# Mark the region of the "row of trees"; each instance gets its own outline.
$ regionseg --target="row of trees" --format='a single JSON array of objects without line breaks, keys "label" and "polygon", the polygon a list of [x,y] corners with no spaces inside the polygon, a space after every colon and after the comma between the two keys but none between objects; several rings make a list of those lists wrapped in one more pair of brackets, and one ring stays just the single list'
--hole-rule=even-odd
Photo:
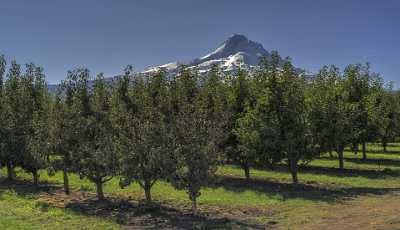
[{"label": "row of trees", "polygon": [[20,167],[32,174],[34,185],[38,184],[39,170],[44,169],[51,173],[63,171],[65,193],[70,194],[68,174],[75,173],[95,183],[99,200],[104,199],[103,184],[115,177],[119,177],[122,188],[136,182],[143,188],[147,202],[151,202],[151,188],[159,180],[169,181],[176,189],[185,190],[192,202],[193,212],[197,211],[197,199],[202,188],[213,181],[218,166],[231,161],[243,168],[246,179],[250,180],[250,168],[255,165],[269,166],[272,170],[277,164],[286,164],[295,184],[299,182],[297,174],[300,164],[307,163],[324,153],[337,152],[340,169],[344,169],[343,154],[345,147],[352,147],[356,153],[360,143],[362,147],[363,157],[367,159],[365,143],[380,140],[386,149],[386,144],[396,136],[400,119],[400,99],[391,87],[387,87],[379,76],[370,72],[368,65],[349,65],[342,73],[335,67],[324,67],[316,76],[309,78],[293,66],[288,58],[283,63],[275,51],[269,60],[263,59],[260,71],[251,74],[240,70],[233,76],[222,74],[216,66],[205,76],[182,66],[179,75],[169,77],[162,71],[152,76],[136,76],[130,66],[112,84],[99,74],[92,83],[88,69],[78,69],[68,72],[67,79],[61,83],[57,93],[50,93],[47,89],[42,68],[28,64],[24,73],[15,61],[7,68],[4,56],[0,56],[0,166],[6,166],[9,180],[15,178],[15,168]]}]

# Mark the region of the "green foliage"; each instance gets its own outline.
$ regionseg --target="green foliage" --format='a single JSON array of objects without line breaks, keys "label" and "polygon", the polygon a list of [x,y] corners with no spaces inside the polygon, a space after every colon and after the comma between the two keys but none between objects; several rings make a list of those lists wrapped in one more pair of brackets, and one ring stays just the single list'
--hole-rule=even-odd
[{"label": "green foliage", "polygon": [[24,106],[21,100],[22,89],[21,72],[21,66],[14,61],[13,60],[8,71],[7,77],[3,91],[3,114],[5,123],[4,124],[4,134],[5,136],[3,146],[3,160],[7,166],[8,172],[8,179],[12,179],[14,176],[14,168],[22,163],[24,150],[24,125],[25,123],[23,115],[23,110]]},{"label": "green foliage", "polygon": [[[35,186],[38,182],[38,170],[48,168],[49,138],[49,124],[48,119],[50,104],[50,100],[42,68],[38,67],[33,64],[26,64],[26,74],[21,74],[21,67],[14,61],[12,61],[4,88],[2,83],[1,107],[2,125],[2,160],[8,169],[8,178],[12,179],[14,175],[14,167],[20,166],[33,175]],[[3,57],[1,64],[1,73],[5,73],[5,62]]]},{"label": "green foliage", "polygon": [[8,154],[6,150],[7,142],[6,138],[7,138],[7,119],[6,108],[7,110],[4,89],[3,83],[4,81],[4,75],[6,71],[6,61],[4,55],[1,55],[0,58],[0,167],[7,165],[7,158]]},{"label": "green foliage", "polygon": [[76,69],[76,70],[68,72],[67,79],[63,81],[58,88],[56,93],[53,98],[51,118],[50,116],[51,124],[52,162],[52,169],[63,171],[65,193],[69,195],[69,182],[68,173],[73,172],[78,172],[80,168],[78,164],[79,160],[85,134],[83,128],[86,124],[86,118],[88,114],[89,104],[89,90],[88,85],[89,77],[89,73],[87,69]]},{"label": "green foliage", "polygon": [[146,80],[138,77],[131,83],[131,73],[128,68],[126,74],[119,81],[114,88],[113,101],[113,118],[117,127],[118,149],[121,155],[120,162],[122,179],[120,184],[124,187],[133,182],[137,182],[145,191],[147,202],[151,202],[151,189],[156,182],[161,179],[165,179],[174,168],[175,160],[172,154],[171,141],[171,129],[170,116],[171,108],[168,84],[164,73],[160,72]]},{"label": "green foliage", "polygon": [[[226,129],[228,132],[225,150],[228,158],[241,166],[245,173],[246,179],[250,180],[250,166],[255,164],[256,158],[256,151],[253,144],[258,139],[253,139],[256,134],[254,130],[247,130],[253,128],[251,122],[254,121],[245,116],[251,116],[252,102],[254,99],[251,92],[252,88],[251,81],[248,75],[245,71],[239,70],[237,76],[230,79],[228,87],[228,120]],[[249,149],[248,146],[252,146]]]},{"label": "green foliage", "polygon": [[50,124],[49,120],[50,110],[50,98],[48,93],[42,68],[37,67],[33,64],[27,64],[26,73],[22,80],[23,87],[22,91],[21,100],[24,105],[23,113],[25,125],[24,139],[26,145],[25,150],[25,154],[23,158],[22,167],[27,171],[33,174],[34,180],[34,184],[37,185],[38,181],[38,170],[47,168],[49,164],[50,142]]},{"label": "green foliage", "polygon": [[[208,117],[216,116],[218,109],[218,99],[215,95],[206,93],[202,94],[201,90],[211,87],[208,83],[204,84],[200,89],[199,85],[198,76],[187,69],[183,68],[180,73],[173,81],[175,91],[172,97],[174,122],[173,133],[173,148],[177,161],[177,166],[172,177],[172,183],[176,188],[185,190],[188,194],[191,201],[193,213],[197,214],[197,199],[201,194],[201,188],[207,186],[213,178],[217,169],[220,150],[219,146],[220,126]],[[214,81],[211,75],[210,81]],[[214,102],[209,104],[210,100]]]},{"label": "green foliage", "polygon": [[386,91],[382,91],[380,95],[377,98],[375,104],[371,103],[370,108],[371,119],[375,125],[377,130],[377,134],[378,138],[380,138],[384,148],[384,150],[386,153],[387,143],[395,138],[399,134],[400,114],[400,101],[399,94],[394,92],[390,86]]},{"label": "green foliage", "polygon": [[343,110],[342,83],[342,79],[337,68],[333,66],[329,67],[325,66],[317,75],[308,91],[309,116],[311,121],[311,129],[315,139],[319,145],[320,148],[319,153],[328,152],[337,150],[337,146],[342,142],[341,138],[346,136],[343,132],[347,130],[343,125],[346,117]]},{"label": "green foliage", "polygon": [[281,70],[279,66],[279,60],[282,60],[277,53],[273,53],[271,63],[265,62],[264,68],[255,79],[256,102],[254,107],[248,105],[245,115],[239,119],[235,131],[240,143],[239,148],[252,160],[256,159],[263,164],[268,164],[272,167],[285,158],[293,175],[293,182],[297,184],[297,165],[299,161],[306,161],[310,160],[315,156],[316,150],[316,145],[310,130],[308,114],[305,96],[306,82],[291,64],[289,60],[286,60]]},{"label": "green foliage", "polygon": [[[14,60],[7,69],[4,56],[0,56],[0,167],[6,166],[9,180],[15,178],[15,168],[19,167],[32,175],[37,185],[40,170],[55,171],[62,170],[65,193],[69,194],[69,175],[75,173],[95,184],[99,200],[104,198],[103,185],[117,176],[122,187],[137,183],[144,192],[147,202],[151,202],[153,189],[156,183],[170,183],[173,187],[186,192],[192,204],[193,213],[197,213],[197,202],[202,192],[213,183],[219,166],[225,163],[234,163],[244,170],[246,179],[250,183],[250,168],[256,166],[274,169],[287,164],[293,182],[298,183],[298,168],[311,163],[319,156],[337,151],[340,169],[344,172],[344,161],[348,154],[345,149],[350,148],[357,153],[359,144],[363,145],[363,160],[367,160],[366,142],[381,141],[385,150],[388,142],[399,137],[400,112],[400,96],[390,86],[386,87],[380,76],[370,72],[369,65],[349,65],[342,73],[337,67],[323,67],[317,75],[311,78],[291,64],[289,59],[284,60],[274,51],[269,59],[263,59],[261,67],[257,72],[247,72],[239,69],[236,73],[229,74],[223,73],[215,65],[206,76],[183,66],[178,74],[171,76],[162,71],[152,76],[142,76],[134,73],[130,65],[112,86],[100,73],[93,82],[87,69],[78,69],[68,72],[67,79],[63,81],[55,95],[48,92],[42,68],[29,63],[24,70]],[[6,78],[3,85],[3,77],[6,72]],[[325,162],[319,159],[317,163]]]},{"label": "green foliage", "polygon": [[118,157],[114,142],[114,133],[111,116],[110,90],[109,90],[102,74],[99,74],[96,79],[91,94],[86,94],[84,89],[82,100],[82,119],[83,123],[80,148],[79,153],[76,160],[79,174],[83,177],[86,177],[97,185],[97,193],[99,200],[104,199],[103,189],[102,187],[104,183],[108,181],[117,174],[118,166]]}]

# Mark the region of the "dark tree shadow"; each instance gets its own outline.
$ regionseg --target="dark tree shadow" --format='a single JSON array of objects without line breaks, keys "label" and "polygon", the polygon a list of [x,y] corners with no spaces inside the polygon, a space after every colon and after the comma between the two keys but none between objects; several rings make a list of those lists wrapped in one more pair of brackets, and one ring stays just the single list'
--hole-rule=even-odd
[{"label": "dark tree shadow", "polygon": [[[342,178],[347,177],[364,177],[370,179],[383,179],[388,176],[400,176],[400,170],[393,170],[386,168],[382,162],[382,170],[366,169],[351,169],[347,168],[341,169],[333,167],[325,167],[313,165],[299,165],[299,176],[301,176],[301,173],[307,173],[319,175],[326,175],[340,177]],[[283,164],[280,164],[275,166],[273,171],[280,172],[289,173],[288,166]],[[259,170],[272,171],[267,167],[258,165],[252,168]],[[354,159],[354,162],[359,164],[366,163],[362,159]],[[352,162],[353,159],[347,159],[346,157],[345,161]],[[233,165],[235,167],[240,168],[239,166]]]},{"label": "dark tree shadow", "polygon": [[365,160],[357,158],[345,158],[346,161],[358,164],[376,164],[382,166],[380,167],[391,166],[396,166],[400,167],[400,160],[388,159],[365,159]]},{"label": "dark tree shadow", "polygon": [[367,148],[366,153],[369,154],[367,153],[380,154],[392,154],[396,155],[400,154],[400,151],[398,150],[388,150],[385,152],[382,150],[368,150]]},{"label": "dark tree shadow", "polygon": [[[78,214],[106,218],[114,222],[122,225],[127,229],[244,229],[264,229],[269,226],[253,225],[237,219],[222,218],[214,213],[208,213],[203,211],[200,216],[192,216],[188,208],[182,208],[177,205],[155,204],[150,207],[146,206],[139,202],[134,201],[119,197],[108,197],[108,200],[100,202],[95,198],[95,195],[88,192],[81,192],[90,195],[73,199],[65,205],[65,209]],[[223,188],[227,190],[239,193],[250,190],[262,194],[270,196],[281,197],[282,201],[294,199],[301,199],[319,202],[335,203],[342,202],[359,196],[372,194],[375,195],[381,195],[396,191],[400,191],[400,189],[380,188],[370,188],[366,187],[360,188],[342,187],[336,184],[322,184],[312,181],[297,185],[268,179],[258,178],[254,178],[247,182],[244,178],[226,176],[219,176],[216,183],[211,186],[213,188]],[[47,193],[49,197],[53,196],[57,196],[61,189],[61,186],[44,182],[36,189],[30,181],[21,180],[17,180],[10,182],[0,178],[0,194],[7,190],[13,190],[19,196],[31,198],[41,193]],[[340,177],[349,177],[360,176],[375,179],[381,179],[387,175],[394,176],[400,176],[399,171],[385,171],[350,169],[341,170],[337,168],[328,168],[316,166],[301,166],[299,174],[306,172],[314,174],[329,175]],[[278,165],[274,170],[287,172],[287,166],[283,165]],[[50,203],[43,203],[44,209],[49,205],[57,206]]]},{"label": "dark tree shadow", "polygon": [[[400,167],[400,160],[390,159],[385,159],[369,158],[365,159],[357,158],[353,158],[345,157],[344,159],[345,161],[354,163],[359,164],[374,164],[379,165],[384,168],[386,166],[396,166]],[[336,159],[337,158],[332,158],[324,156],[319,158],[322,159],[331,159],[329,160]]]},{"label": "dark tree shadow", "polygon": [[[396,147],[400,146],[400,144],[398,143],[387,143],[387,147]],[[383,146],[382,143],[378,143],[377,142],[373,143],[368,143],[368,145],[376,146],[384,148],[381,146]]]},{"label": "dark tree shadow", "polygon": [[[384,150],[385,149],[368,149],[367,147],[366,151],[367,155],[368,153],[377,154],[400,154],[400,150],[395,150],[387,149],[385,153]],[[345,151],[351,153],[355,154],[355,155],[362,155],[361,147],[359,150],[357,154],[354,153],[354,150],[350,149],[351,148],[346,148]],[[387,146],[390,147],[400,147],[398,146]],[[336,154],[335,152],[332,154]],[[326,154],[328,154],[327,152]]]},{"label": "dark tree shadow", "polygon": [[[400,171],[398,170],[384,170],[362,169],[352,169],[346,168],[342,169],[330,167],[314,166],[309,165],[305,166],[301,166],[300,169],[300,173],[304,172],[306,173],[310,173],[320,175],[327,175],[339,177],[364,177],[370,179],[383,179],[388,176],[400,176]],[[356,158],[354,162],[357,163],[363,163],[359,161],[358,162]],[[345,161],[347,161],[352,162],[351,158]],[[382,164],[382,169],[384,169],[384,167]]]},{"label": "dark tree shadow", "polygon": [[226,218],[220,218],[208,213],[203,213],[198,216],[194,216],[187,211],[187,212],[159,204],[154,204],[149,207],[141,203],[121,199],[109,198],[108,200],[100,202],[95,199],[89,199],[71,203],[66,206],[67,209],[80,214],[91,216],[110,218],[117,223],[122,225],[126,228],[143,229],[141,228],[152,229],[228,229],[232,228],[249,229],[265,229],[265,226],[259,225],[249,224],[239,221]]},{"label": "dark tree shadow", "polygon": [[325,184],[321,185],[314,182],[309,182],[305,184],[299,184],[285,183],[264,179],[254,178],[247,182],[244,178],[220,176],[217,183],[210,187],[216,188],[220,187],[235,192],[242,192],[250,190],[270,196],[281,196],[283,201],[293,199],[302,199],[314,201],[321,201],[330,203],[337,202],[341,202],[358,196],[370,194],[381,195],[391,192],[400,191],[400,188],[396,189],[386,188],[350,188],[340,187],[335,184],[331,186]]},{"label": "dark tree shadow", "polygon": [[[90,217],[99,217],[107,219],[121,225],[126,229],[265,229],[265,225],[250,224],[236,219],[223,218],[213,213],[202,212],[197,216],[193,216],[189,209],[181,209],[173,208],[167,205],[153,203],[150,207],[140,202],[126,199],[123,197],[108,196],[105,201],[98,201],[94,193],[86,192],[77,192],[66,197],[63,193],[60,185],[43,182],[36,189],[31,182],[26,180],[17,179],[10,181],[0,178],[0,195],[6,191],[12,190],[17,196],[30,199],[36,199],[40,195],[46,194],[47,199],[43,201],[38,202],[37,207],[45,211],[50,207],[59,208],[61,207],[50,201],[65,201],[64,198],[69,199],[64,208],[72,212]],[[81,193],[85,193],[84,197]]]},{"label": "dark tree shadow", "polygon": [[41,182],[38,187],[35,187],[32,182],[27,180],[23,180],[19,178],[15,178],[15,179],[10,181],[5,178],[0,177],[0,194],[1,194],[7,190],[11,190],[17,194],[15,195],[26,198],[31,198],[43,192],[47,193],[48,194],[53,195],[55,191],[59,189],[59,186],[46,182]]}]

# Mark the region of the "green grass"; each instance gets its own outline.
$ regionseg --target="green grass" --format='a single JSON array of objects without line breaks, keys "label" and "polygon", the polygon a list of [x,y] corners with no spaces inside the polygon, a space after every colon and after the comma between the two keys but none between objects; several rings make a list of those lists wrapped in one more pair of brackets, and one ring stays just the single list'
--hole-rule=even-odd
[{"label": "green grass", "polygon": [[[342,174],[338,169],[338,160],[325,155],[313,161],[305,168],[300,169],[299,177],[300,185],[294,187],[291,183],[291,176],[283,165],[276,171],[261,169],[251,169],[252,182],[248,184],[244,181],[243,172],[240,168],[230,165],[220,167],[218,171],[219,179],[214,186],[203,189],[199,202],[201,208],[224,208],[232,210],[239,210],[249,208],[255,208],[266,211],[274,211],[270,216],[257,216],[252,219],[259,222],[276,221],[284,224],[295,223],[306,221],[318,212],[320,207],[334,203],[341,200],[369,194],[380,194],[400,187],[400,145],[392,145],[388,147],[389,153],[382,153],[380,146],[368,145],[368,160],[363,162],[361,152],[356,155],[349,151],[345,151],[345,165],[346,171]],[[4,229],[8,226],[15,226],[15,229],[42,229],[48,226],[61,226],[56,228],[80,229],[91,226],[95,229],[117,228],[118,226],[106,220],[102,220],[57,208],[46,208],[45,212],[34,197],[21,197],[11,191],[4,191],[0,196],[0,229]],[[189,201],[185,192],[176,190],[167,183],[159,182],[154,186],[152,193],[154,200],[158,202],[171,204],[178,207],[189,205]],[[136,183],[124,189],[119,188],[118,179],[113,179],[105,185],[104,189],[107,194],[128,197],[136,200],[143,199],[143,192]],[[70,183],[74,190],[80,190],[95,191],[95,187],[89,180],[80,180],[78,176],[71,174]],[[60,172],[51,178],[42,171],[40,180],[52,183],[62,184],[62,176]],[[30,175],[19,170],[18,174],[21,178],[30,179]]]},{"label": "green grass", "polygon": [[0,196],[0,229],[77,229],[120,229],[117,224],[97,218],[85,216],[70,212],[67,210],[49,206],[45,203],[35,200],[35,196],[29,197],[24,197],[11,190],[3,191]]}]

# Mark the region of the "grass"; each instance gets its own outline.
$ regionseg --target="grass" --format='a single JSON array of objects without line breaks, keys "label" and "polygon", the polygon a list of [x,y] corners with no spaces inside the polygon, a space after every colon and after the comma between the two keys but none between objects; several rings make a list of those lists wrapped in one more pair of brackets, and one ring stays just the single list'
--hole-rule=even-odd
[{"label": "grass", "polygon": [[[203,189],[199,202],[200,207],[203,212],[218,213],[222,216],[240,220],[249,223],[273,224],[277,223],[281,226],[291,226],[296,224],[309,222],[311,218],[327,216],[327,212],[321,211],[321,207],[327,207],[347,200],[370,195],[381,195],[398,189],[400,184],[400,145],[391,144],[388,148],[388,153],[383,153],[380,146],[368,145],[368,160],[363,161],[361,152],[356,155],[349,151],[345,151],[345,172],[338,171],[338,160],[325,155],[313,161],[308,165],[301,168],[299,176],[300,184],[296,186],[291,184],[291,177],[285,166],[280,166],[274,171],[262,169],[251,169],[252,182],[245,182],[242,169],[231,165],[220,167],[218,171],[218,179],[213,186]],[[62,209],[50,206],[43,209],[43,205],[34,192],[27,196],[23,196],[9,189],[1,188],[0,193],[0,229],[44,229],[49,226],[64,229],[114,229],[119,227],[114,218],[100,219],[94,215],[88,215],[66,208]],[[181,210],[189,208],[189,201],[185,192],[176,190],[166,182],[159,182],[154,186],[152,193],[154,200]],[[119,188],[118,179],[113,179],[105,185],[104,190],[108,196],[125,197],[126,199],[139,200],[143,199],[143,192],[136,183],[124,189]],[[80,180],[78,176],[71,174],[70,183],[75,191],[95,191],[94,185],[87,180]],[[47,183],[59,185],[62,183],[62,176],[59,172],[52,178],[42,171],[40,180]],[[30,180],[30,175],[18,170],[19,177]]]},{"label": "grass", "polygon": [[110,221],[106,221],[98,218],[85,216],[74,213],[67,210],[50,206],[35,199],[35,197],[24,197],[11,190],[3,191],[0,197],[0,229],[77,229],[119,229],[119,225],[115,224]]}]

